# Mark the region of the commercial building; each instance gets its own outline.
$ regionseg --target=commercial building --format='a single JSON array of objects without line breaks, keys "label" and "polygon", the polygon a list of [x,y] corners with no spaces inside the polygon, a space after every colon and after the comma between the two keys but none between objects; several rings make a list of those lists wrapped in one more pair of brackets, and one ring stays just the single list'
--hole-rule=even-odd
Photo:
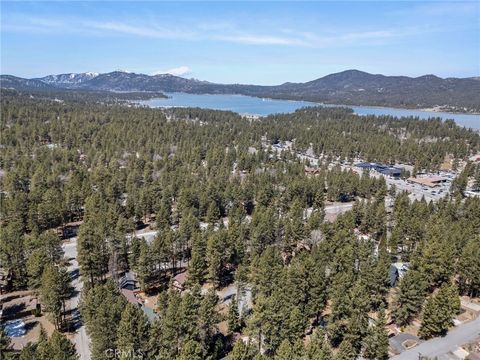
[{"label": "commercial building", "polygon": [[401,169],[396,167],[377,163],[373,162],[364,162],[356,165],[356,167],[357,167],[363,170],[373,170],[383,175],[393,177],[399,177],[401,174]]},{"label": "commercial building", "polygon": [[418,184],[423,186],[427,186],[432,188],[435,187],[439,186],[443,183],[447,182],[448,179],[442,177],[436,176],[428,176],[426,177],[411,177],[407,179],[408,182]]}]

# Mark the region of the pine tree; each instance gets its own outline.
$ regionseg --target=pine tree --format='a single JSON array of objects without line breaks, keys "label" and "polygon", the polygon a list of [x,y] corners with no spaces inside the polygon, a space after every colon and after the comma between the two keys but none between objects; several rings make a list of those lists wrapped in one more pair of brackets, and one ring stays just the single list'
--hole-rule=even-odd
[{"label": "pine tree", "polygon": [[358,352],[360,351],[362,338],[365,336],[368,326],[368,313],[370,310],[370,301],[365,285],[358,282],[351,291],[350,298],[351,298],[350,315],[347,324],[346,333],[344,337],[354,348]]},{"label": "pine tree", "polygon": [[5,355],[5,359],[9,359],[14,357],[12,356],[14,355],[10,356],[11,346],[11,341],[10,337],[7,336],[2,326],[0,326],[0,354]]},{"label": "pine tree", "polygon": [[158,208],[156,212],[156,219],[157,227],[162,230],[163,229],[169,228],[171,220],[171,211],[172,207],[171,204],[171,195],[167,194],[167,190],[163,195]]},{"label": "pine tree", "polygon": [[113,282],[110,281],[103,285],[97,285],[84,292],[80,305],[80,311],[86,326],[87,332],[91,339],[92,359],[103,359],[105,352],[116,344],[117,338],[117,331],[126,303],[124,299],[120,294],[116,286]]},{"label": "pine tree", "polygon": [[77,244],[78,250],[78,261],[82,275],[90,282],[90,285],[94,285],[96,281],[104,275],[107,269],[108,259],[105,259],[104,250],[105,245],[100,228],[100,226],[96,220],[92,219],[92,220],[87,221],[80,227]]},{"label": "pine tree", "polygon": [[64,291],[65,287],[65,278],[58,267],[54,265],[47,265],[44,270],[42,277],[40,295],[41,301],[45,307],[46,311],[50,313],[53,319],[56,330],[61,326],[62,320],[62,307],[65,297]]},{"label": "pine tree", "polygon": [[364,346],[363,353],[363,357],[367,359],[371,359],[382,360],[388,359],[388,350],[389,344],[388,339],[388,335],[385,329],[386,321],[385,316],[385,312],[382,307],[379,313],[377,321],[376,321],[374,326],[369,327],[368,332],[364,339],[363,346]]},{"label": "pine tree", "polygon": [[306,235],[306,231],[305,226],[303,220],[303,208],[300,201],[295,201],[292,205],[288,215],[286,224],[285,225],[284,250],[289,256],[300,241],[304,240]]},{"label": "pine tree", "polygon": [[146,336],[149,332],[149,327],[148,320],[141,310],[136,306],[130,303],[129,302],[122,313],[121,319],[118,325],[117,336],[117,349],[119,349],[121,353],[121,359],[126,359],[131,357],[131,354],[140,353],[144,352],[146,348],[147,337]]},{"label": "pine tree", "polygon": [[49,345],[51,350],[54,355],[52,359],[55,360],[74,360],[79,359],[76,352],[75,345],[62,334],[55,330],[49,340]]},{"label": "pine tree", "polygon": [[277,350],[274,359],[277,360],[293,360],[300,359],[300,354],[296,354],[291,343],[286,339],[280,344],[280,345]]},{"label": "pine tree", "polygon": [[204,356],[202,347],[200,343],[194,340],[188,340],[184,345],[180,354],[178,358],[178,360],[201,360],[205,358]]},{"label": "pine tree", "polygon": [[333,358],[333,354],[329,345],[325,342],[323,334],[319,334],[318,332],[314,332],[309,343],[306,348],[306,356],[308,360],[330,360]]},{"label": "pine tree", "polygon": [[457,314],[460,309],[460,302],[457,290],[453,285],[445,284],[439,289],[438,293],[432,296],[427,300],[423,310],[422,323],[419,332],[420,337],[427,339],[435,336],[439,336],[445,334],[453,323],[453,317]]},{"label": "pine tree", "polygon": [[227,356],[227,360],[252,360],[254,356],[255,352],[255,349],[251,346],[246,344],[241,340],[240,340],[236,342],[231,351]]},{"label": "pine tree", "polygon": [[188,282],[192,284],[203,284],[207,270],[207,264],[205,260],[206,252],[204,240],[202,234],[196,233],[193,238],[192,241],[191,259],[189,264],[188,273]]},{"label": "pine tree", "polygon": [[200,306],[198,312],[199,319],[198,326],[200,336],[199,337],[200,342],[204,349],[208,349],[212,342],[213,338],[217,331],[217,324],[219,321],[219,316],[216,310],[216,307],[218,299],[215,291],[212,289],[210,289],[201,301]]},{"label": "pine tree", "polygon": [[41,277],[46,263],[58,264],[63,257],[63,251],[61,247],[61,238],[53,231],[46,231],[36,238],[32,239],[32,243],[30,246],[34,248],[27,261],[27,270],[29,278],[28,281],[30,287],[37,289],[41,284]]},{"label": "pine tree", "polygon": [[319,266],[319,265],[312,256],[307,258],[305,262],[306,271],[308,275],[308,300],[306,306],[309,316],[315,316],[316,320],[317,321],[326,304],[327,298],[327,283],[324,266]]},{"label": "pine tree", "polygon": [[462,293],[474,297],[480,295],[480,261],[477,260],[480,258],[480,238],[476,237],[469,240],[465,246],[459,259],[458,265],[459,281],[459,286]]},{"label": "pine tree", "polygon": [[[29,360],[36,359],[40,360],[41,358],[38,354],[37,349],[37,345],[35,344],[29,343],[24,347],[23,347],[18,357],[18,360]],[[7,360],[9,359],[8,355],[4,358]]]},{"label": "pine tree", "polygon": [[151,285],[151,275],[154,271],[153,266],[153,262],[151,248],[144,239],[140,243],[140,254],[138,258],[138,262],[136,267],[139,284],[142,291],[149,292]]},{"label": "pine tree", "polygon": [[199,335],[199,329],[197,328],[198,320],[198,309],[200,304],[201,298],[200,292],[200,288],[197,284],[197,286],[193,288],[191,293],[187,293],[182,297],[180,309],[180,317],[178,320],[178,324],[177,326],[181,329],[182,337],[187,340],[192,339],[198,339]]},{"label": "pine tree", "polygon": [[217,222],[220,217],[220,213],[217,205],[213,200],[209,205],[206,216],[206,220],[209,224],[213,225]]},{"label": "pine tree", "polygon": [[178,326],[178,321],[181,317],[180,311],[181,307],[181,298],[177,291],[172,291],[168,293],[168,305],[160,320],[160,327],[157,332],[153,333],[152,332],[151,341],[153,345],[152,354],[151,358],[168,359],[176,359],[179,353],[181,346],[182,335],[180,326]]},{"label": "pine tree", "polygon": [[235,295],[233,295],[230,303],[227,317],[228,329],[230,333],[233,333],[239,330],[240,326],[240,322],[238,308],[238,303],[237,303]]},{"label": "pine tree", "polygon": [[396,300],[394,312],[395,321],[402,326],[407,325],[410,321],[418,312],[425,298],[425,292],[426,284],[421,273],[413,269],[405,274],[400,283],[395,301]]},{"label": "pine tree", "polygon": [[294,307],[290,313],[286,327],[287,331],[287,335],[291,342],[293,343],[299,339],[303,338],[305,330],[305,318],[304,316],[298,307]]},{"label": "pine tree", "polygon": [[443,330],[442,325],[443,325],[439,315],[439,311],[437,302],[435,301],[435,297],[430,297],[426,302],[424,306],[422,317],[422,323],[421,327],[419,331],[419,335],[423,338],[429,338],[442,333]]},{"label": "pine tree", "polygon": [[54,355],[54,353],[52,349],[48,340],[48,336],[43,326],[41,326],[39,338],[36,344],[36,355],[39,359],[43,360],[52,359]]},{"label": "pine tree", "polygon": [[0,261],[2,265],[12,276],[12,280],[14,288],[24,286],[27,278],[26,273],[26,258],[24,242],[23,226],[20,221],[12,221],[5,225],[0,226]]},{"label": "pine tree", "polygon": [[38,215],[38,224],[41,229],[49,229],[60,225],[64,217],[63,197],[61,192],[54,188],[51,188],[46,190],[42,196],[41,202],[39,203],[37,211]]},{"label": "pine tree", "polygon": [[356,359],[357,354],[355,349],[352,345],[348,340],[343,340],[338,350],[333,359],[336,360],[352,360]]},{"label": "pine tree", "polygon": [[41,285],[41,281],[43,272],[47,261],[45,257],[43,252],[38,250],[33,252],[29,257],[26,264],[28,276],[28,284],[31,289],[38,289]]},{"label": "pine tree", "polygon": [[451,260],[453,253],[453,248],[451,243],[441,238],[445,231],[442,225],[432,224],[429,229],[429,240],[425,245],[418,261],[419,265],[419,270],[423,275],[429,286],[439,287],[443,283],[448,281],[452,274],[453,270],[453,264]]},{"label": "pine tree", "polygon": [[220,284],[224,268],[224,239],[221,233],[217,232],[209,236],[207,244],[207,251],[206,251],[208,267],[208,277],[213,283],[215,287],[218,287]]},{"label": "pine tree", "polygon": [[378,258],[374,266],[373,273],[369,280],[370,280],[367,285],[370,289],[372,293],[372,305],[374,309],[378,309],[381,305],[386,303],[386,296],[388,293],[390,285],[389,271],[390,267],[390,256],[386,248],[386,240],[384,239],[380,241],[379,248],[379,253]]}]

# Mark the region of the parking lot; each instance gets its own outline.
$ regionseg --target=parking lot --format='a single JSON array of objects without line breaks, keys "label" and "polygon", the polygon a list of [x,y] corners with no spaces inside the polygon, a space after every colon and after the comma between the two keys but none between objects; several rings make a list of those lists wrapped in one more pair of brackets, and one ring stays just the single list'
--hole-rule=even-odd
[{"label": "parking lot", "polygon": [[432,188],[418,184],[410,183],[405,180],[401,179],[396,179],[387,177],[386,180],[388,186],[395,185],[397,192],[406,191],[410,193],[409,197],[413,200],[421,200],[423,196],[427,202],[432,201],[437,201],[444,197],[448,195],[451,183],[451,181],[448,181],[437,186]]},{"label": "parking lot", "polygon": [[[438,176],[446,180],[442,183],[441,183],[434,187],[430,187],[425,185],[410,182],[404,179],[387,176],[376,171],[372,170],[369,175],[377,177],[384,176],[389,189],[393,184],[398,192],[407,191],[411,200],[420,200],[423,198],[428,202],[432,201],[435,202],[449,195],[450,191],[450,187],[452,182],[456,176],[456,174],[452,172],[440,172],[436,174],[426,174],[423,176]],[[278,153],[285,151],[289,151],[295,154],[300,160],[308,160],[311,166],[317,166],[320,162],[320,158],[308,152],[304,153],[292,150],[292,142],[287,142],[284,144],[273,144],[272,149]],[[329,165],[330,169],[338,165],[344,170],[351,170],[356,172],[361,175],[363,171],[363,169],[357,166],[360,162],[359,158],[354,165],[346,164],[342,161],[335,161]],[[411,172],[413,170],[413,166],[409,165],[397,165],[400,167]],[[264,138],[264,148],[269,146]]]},{"label": "parking lot", "polygon": [[[421,200],[422,196],[427,202],[431,201],[435,202],[449,195],[451,183],[455,177],[455,174],[450,172],[441,172],[434,175],[444,178],[445,182],[438,184],[438,186],[432,187],[415,183],[412,183],[404,179],[385,176],[375,171],[370,171],[370,176],[380,177],[384,177],[389,188],[394,185],[398,194],[398,192],[407,191],[411,200]],[[348,169],[353,170],[362,175],[363,170],[357,167],[348,165],[342,165],[342,169]],[[433,175],[432,173],[427,175]]]}]

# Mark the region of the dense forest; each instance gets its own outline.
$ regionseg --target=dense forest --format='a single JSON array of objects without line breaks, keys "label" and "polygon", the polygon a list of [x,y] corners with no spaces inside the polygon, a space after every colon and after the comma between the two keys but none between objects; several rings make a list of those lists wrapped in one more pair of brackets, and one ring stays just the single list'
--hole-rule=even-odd
[{"label": "dense forest", "polygon": [[18,90],[1,88],[0,93],[2,96],[11,97],[15,96],[22,97],[29,97],[34,99],[61,102],[66,101],[76,103],[88,104],[93,103],[132,105],[133,102],[157,98],[166,98],[166,95],[160,92],[116,92],[96,90],[62,89],[46,89],[24,88],[20,87]]},{"label": "dense forest", "polygon": [[[1,203],[0,264],[12,277],[12,290],[34,289],[56,329],[49,339],[43,331],[39,340],[19,352],[10,351],[4,332],[0,331],[1,349],[8,357],[23,359],[76,359],[75,349],[67,338],[69,318],[64,305],[71,291],[67,264],[56,229],[69,222],[82,220],[78,233],[78,260],[84,285],[79,309],[91,341],[92,359],[109,359],[112,347],[125,358],[201,360],[300,359],[388,359],[387,323],[405,327],[420,320],[419,336],[425,339],[446,334],[460,308],[460,295],[480,296],[480,198],[464,198],[462,191],[469,178],[480,178],[479,166],[465,161],[471,154],[480,152],[480,135],[449,121],[367,116],[362,118],[343,108],[305,108],[290,114],[251,119],[234,113],[193,108],[167,110],[100,104],[89,101],[54,101],[2,92],[0,134]],[[342,170],[339,163],[357,160],[412,164],[415,171],[438,170],[447,155],[465,164],[452,195],[436,203],[410,200],[407,193],[391,190],[383,178]],[[156,296],[155,320],[148,319],[140,307],[128,303],[118,288],[118,278],[127,271],[135,272],[141,292]],[[325,205],[353,201],[353,208],[331,221],[325,221]],[[392,262],[409,262],[409,270],[393,287],[389,276]],[[321,160],[315,175],[305,173],[308,163],[295,153],[314,152]],[[218,291],[234,284],[237,290],[223,312]],[[152,242],[132,234],[146,224],[158,231]],[[189,269],[183,292],[173,286],[173,278],[183,268]],[[244,293],[251,293],[251,307],[238,306]],[[295,152],[274,150],[275,145],[288,143]]]}]

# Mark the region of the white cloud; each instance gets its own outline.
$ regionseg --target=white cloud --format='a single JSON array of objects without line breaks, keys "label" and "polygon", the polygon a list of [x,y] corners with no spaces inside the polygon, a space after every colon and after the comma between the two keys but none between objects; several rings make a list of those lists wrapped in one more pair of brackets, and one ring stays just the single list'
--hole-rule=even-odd
[{"label": "white cloud", "polygon": [[[387,29],[364,29],[357,31],[333,31],[336,30],[310,32],[281,29],[273,27],[267,31],[257,32],[253,30],[243,29],[234,24],[224,22],[207,25],[203,23],[197,24],[170,24],[157,21],[142,21],[138,18],[133,19],[94,21],[73,17],[65,19],[26,17],[16,15],[8,18],[2,25],[2,30],[13,31],[42,32],[56,33],[63,32],[87,34],[97,36],[129,36],[141,38],[194,41],[214,41],[259,46],[265,45],[320,48],[382,44],[395,39],[415,35],[421,33],[442,31],[442,29],[433,29],[426,26],[407,27]],[[167,70],[171,73],[183,75],[191,71],[187,67],[183,66],[178,68]]]},{"label": "white cloud", "polygon": [[235,35],[217,36],[212,39],[223,41],[238,43],[254,45],[297,45],[299,46],[304,45],[308,45],[301,39],[299,39],[284,37],[264,35],[246,34],[248,35]]},{"label": "white cloud", "polygon": [[181,66],[167,70],[154,72],[153,75],[166,74],[170,74],[176,76],[183,76],[191,73],[191,69],[187,66]]},{"label": "white cloud", "polygon": [[134,24],[135,25],[119,22],[87,22],[82,25],[99,30],[105,31],[142,37],[146,37],[162,39],[191,39],[195,37],[195,33],[184,31],[176,31],[155,26],[145,26]]}]

